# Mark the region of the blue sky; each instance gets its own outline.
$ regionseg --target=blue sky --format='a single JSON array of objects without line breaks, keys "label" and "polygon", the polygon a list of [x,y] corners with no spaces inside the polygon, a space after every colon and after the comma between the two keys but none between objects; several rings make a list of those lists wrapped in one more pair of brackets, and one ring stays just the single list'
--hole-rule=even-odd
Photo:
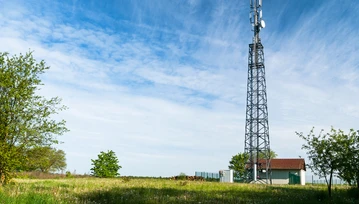
[{"label": "blue sky", "polygon": [[[43,77],[45,85],[39,92],[47,97],[60,96],[69,109],[55,117],[65,119],[71,131],[60,138],[64,143],[57,147],[67,152],[68,170],[83,173],[90,173],[91,161],[101,151],[112,150],[116,152],[122,166],[120,173],[124,175],[155,176],[172,176],[183,172],[193,176],[194,171],[216,172],[221,169],[226,169],[232,155],[243,151],[248,48],[252,35],[248,17],[249,7],[247,0],[196,0],[80,1],[44,1],[0,0],[0,51],[16,54],[33,50],[37,60],[44,60],[51,68]],[[356,25],[359,20],[357,1],[313,0],[292,1],[288,0],[263,0],[263,15],[267,27],[260,32],[264,47],[267,82],[271,147],[281,158],[295,158],[306,155],[301,149],[302,141],[296,136],[295,131],[308,132],[314,125],[318,131],[322,128],[329,130],[331,126],[347,130],[351,128],[358,129],[359,109],[359,31]]]}]

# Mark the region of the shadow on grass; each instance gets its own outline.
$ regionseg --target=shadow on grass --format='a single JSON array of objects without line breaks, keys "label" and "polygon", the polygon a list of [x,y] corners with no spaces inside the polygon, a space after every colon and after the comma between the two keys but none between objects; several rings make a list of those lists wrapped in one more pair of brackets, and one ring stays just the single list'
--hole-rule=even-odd
[{"label": "shadow on grass", "polygon": [[117,187],[106,190],[94,191],[79,195],[80,201],[86,203],[134,203],[138,204],[143,203],[202,203],[257,203],[291,203],[295,204],[308,203],[359,203],[358,200],[348,197],[347,191],[344,189],[333,191],[333,198],[329,199],[325,190],[314,188],[297,188],[277,186],[269,186],[261,189],[257,189],[252,185],[244,186],[245,187],[231,189],[221,190],[198,190],[182,188],[149,188],[143,187],[123,188]]}]

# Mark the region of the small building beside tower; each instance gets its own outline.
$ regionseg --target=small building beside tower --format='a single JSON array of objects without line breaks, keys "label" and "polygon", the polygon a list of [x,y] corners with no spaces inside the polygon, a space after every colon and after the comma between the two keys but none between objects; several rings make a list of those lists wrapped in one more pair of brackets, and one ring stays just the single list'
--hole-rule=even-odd
[{"label": "small building beside tower", "polygon": [[[272,184],[298,184],[305,185],[305,175],[306,169],[305,164],[305,160],[302,158],[287,159],[283,158],[284,159],[271,159],[270,163],[271,169],[271,174]],[[260,172],[258,176],[260,180],[260,178],[265,178],[266,175],[265,172]],[[261,165],[265,166],[265,160],[259,160],[259,163],[261,163]]]}]

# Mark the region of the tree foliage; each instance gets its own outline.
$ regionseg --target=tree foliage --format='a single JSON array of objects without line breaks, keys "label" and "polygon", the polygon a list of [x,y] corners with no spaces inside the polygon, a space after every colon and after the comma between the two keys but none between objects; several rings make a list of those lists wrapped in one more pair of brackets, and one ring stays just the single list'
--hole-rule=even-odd
[{"label": "tree foliage", "polygon": [[94,176],[102,178],[112,178],[120,175],[118,172],[120,168],[123,168],[117,163],[119,163],[118,159],[115,154],[116,153],[111,150],[107,152],[105,152],[101,151],[96,160],[91,160],[92,162],[93,168],[91,168],[91,172]]},{"label": "tree foliage", "polygon": [[245,166],[249,158],[249,155],[246,153],[239,153],[235,155],[234,155],[230,161],[229,164],[228,168],[234,171],[234,177],[239,178],[243,178],[243,177],[245,173]]},{"label": "tree foliage", "polygon": [[[273,151],[271,149],[269,155],[271,159],[277,158],[278,155]],[[265,154],[262,152],[259,153],[259,158],[257,159],[265,159]]]},{"label": "tree foliage", "polygon": [[46,99],[45,97],[38,95],[37,91],[42,84],[40,77],[48,68],[43,60],[37,63],[30,52],[24,55],[15,56],[9,57],[9,53],[0,53],[0,176],[2,184],[8,182],[10,178],[10,172],[16,168],[21,164],[25,150],[34,146],[50,145],[58,142],[56,135],[61,135],[67,131],[64,120],[57,121],[51,117],[67,107],[61,105],[61,100],[57,97]]},{"label": "tree foliage", "polygon": [[53,172],[61,170],[65,170],[66,166],[66,162],[65,153],[63,150],[58,150],[54,148],[52,148],[48,146],[44,146],[42,147],[35,147],[30,149],[26,151],[26,160],[23,164],[22,166],[22,170],[31,171],[39,171],[47,173],[49,172]]},{"label": "tree foliage", "polygon": [[[249,154],[247,153],[239,153],[235,155],[234,155],[229,162],[230,166],[229,164],[228,168],[234,170],[234,177],[238,178],[242,178],[245,176],[246,170],[245,166],[249,159]],[[270,154],[271,158],[276,158],[277,156],[277,154],[273,151],[271,149]],[[264,159],[265,155],[260,153],[259,155],[259,159]]]},{"label": "tree foliage", "polygon": [[338,166],[338,176],[344,180],[349,184],[352,185],[356,184],[358,189],[359,189],[359,131],[355,131],[351,129],[348,134],[343,134],[337,142],[341,142],[339,144],[337,155],[339,163]]},{"label": "tree foliage", "polygon": [[335,151],[336,147],[333,146],[329,139],[334,137],[335,131],[333,128],[331,131],[332,134],[329,133],[323,134],[323,129],[317,137],[314,133],[314,127],[306,137],[303,133],[297,133],[298,136],[306,141],[308,143],[302,145],[302,149],[306,150],[308,157],[310,161],[307,165],[312,171],[313,173],[321,178],[325,178],[327,184],[329,196],[331,196],[331,191],[332,179],[338,164],[337,158],[335,156]]},{"label": "tree foliage", "polygon": [[310,162],[306,165],[311,169],[313,173],[321,178],[324,178],[327,184],[328,192],[329,196],[331,196],[331,189],[333,176],[337,175],[345,180],[349,183],[358,182],[359,169],[358,148],[358,134],[354,130],[350,130],[349,134],[345,134],[342,130],[336,130],[332,127],[330,133],[324,133],[322,129],[317,137],[314,133],[314,127],[306,137],[303,133],[296,133],[299,137],[305,140],[307,143],[302,145],[302,149],[306,150]]}]

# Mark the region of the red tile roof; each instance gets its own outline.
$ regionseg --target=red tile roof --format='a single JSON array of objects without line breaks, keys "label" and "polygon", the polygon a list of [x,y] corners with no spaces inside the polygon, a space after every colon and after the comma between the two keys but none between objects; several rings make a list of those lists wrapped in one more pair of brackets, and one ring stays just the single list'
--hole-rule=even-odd
[{"label": "red tile roof", "polygon": [[[293,159],[271,159],[271,169],[284,170],[302,170],[300,169],[306,170],[305,165],[305,160],[302,158],[297,158]],[[265,166],[265,160],[259,160],[259,164],[260,163]]]}]

